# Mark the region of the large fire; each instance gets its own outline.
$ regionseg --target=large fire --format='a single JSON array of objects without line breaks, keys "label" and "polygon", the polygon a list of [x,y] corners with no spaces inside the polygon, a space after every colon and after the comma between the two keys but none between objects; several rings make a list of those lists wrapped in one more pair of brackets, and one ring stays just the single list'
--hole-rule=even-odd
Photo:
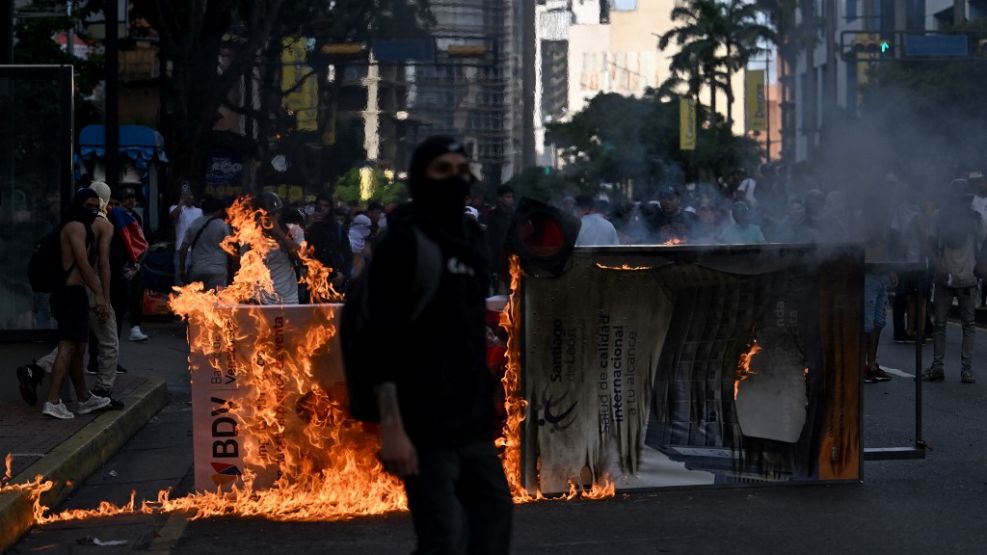
[{"label": "large fire", "polygon": [[[7,469],[0,492],[16,491],[25,494],[34,504],[35,521],[40,524],[67,520],[135,513],[184,512],[193,519],[221,516],[261,517],[281,521],[329,521],[406,509],[406,498],[400,480],[385,472],[377,457],[378,443],[376,429],[349,418],[345,408],[345,389],[326,391],[313,386],[312,355],[327,348],[337,329],[331,321],[310,328],[303,344],[284,356],[276,356],[274,335],[267,320],[255,318],[257,340],[248,347],[252,349],[235,370],[244,381],[250,397],[224,407],[239,420],[242,435],[252,439],[244,444],[244,461],[248,467],[276,468],[278,477],[270,487],[255,489],[253,472],[245,468],[241,481],[228,490],[202,491],[172,500],[169,491],[160,491],[156,500],[137,504],[134,496],[122,506],[104,502],[95,509],[65,511],[53,514],[41,503],[41,496],[55,485],[39,475],[31,482],[10,485],[11,456],[6,457]],[[189,337],[193,352],[230,352],[235,341],[232,306],[253,301],[274,287],[263,258],[278,244],[264,233],[271,223],[251,207],[249,199],[238,199],[228,211],[232,235],[223,242],[224,250],[240,256],[240,268],[230,286],[217,291],[206,291],[200,282],[177,288],[170,307],[202,333]],[[506,371],[503,380],[507,421],[498,443],[515,503],[544,499],[540,492],[531,496],[521,483],[521,426],[527,410],[520,378],[519,303],[521,272],[517,259],[512,260],[512,294],[500,321],[509,334]],[[301,281],[308,286],[313,302],[339,302],[343,298],[327,281],[331,270],[314,259],[304,245],[299,255],[307,271]],[[298,409],[309,415],[302,436],[306,445],[292,445],[285,441],[283,423],[278,416],[286,388],[293,388],[304,397]],[[578,496],[591,500],[614,496],[614,483],[606,477],[587,491],[573,480],[567,500]]]}]

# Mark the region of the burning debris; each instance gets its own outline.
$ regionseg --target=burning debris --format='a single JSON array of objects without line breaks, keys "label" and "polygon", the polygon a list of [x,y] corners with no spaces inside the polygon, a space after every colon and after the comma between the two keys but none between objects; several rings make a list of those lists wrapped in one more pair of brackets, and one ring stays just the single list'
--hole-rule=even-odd
[{"label": "burning debris", "polygon": [[[233,368],[250,392],[246,400],[221,407],[235,419],[243,437],[244,461],[248,467],[276,468],[276,478],[269,488],[256,485],[256,474],[247,467],[227,490],[201,491],[173,500],[168,490],[160,491],[156,500],[137,503],[135,492],[125,505],[102,502],[97,508],[50,513],[40,498],[56,484],[39,475],[29,483],[11,484],[12,456],[6,456],[6,471],[0,493],[21,492],[33,503],[36,524],[127,514],[186,513],[193,519],[223,516],[261,517],[279,521],[328,521],[405,510],[408,502],[399,479],[385,472],[377,457],[378,443],[375,427],[351,419],[346,412],[345,388],[323,389],[315,383],[312,362],[315,353],[326,349],[338,330],[330,317],[309,328],[304,341],[291,352],[277,352],[276,335],[264,318],[252,318],[258,340],[249,345],[251,352]],[[229,287],[217,291],[205,290],[200,282],[177,288],[170,301],[173,310],[201,332],[189,337],[191,350],[209,353],[230,352],[237,338],[233,307],[250,302],[273,289],[270,273],[264,262],[265,255],[278,245],[264,233],[272,224],[243,197],[227,210],[233,234],[221,245],[229,254],[240,253],[241,265]],[[503,378],[507,422],[497,442],[515,503],[545,499],[538,490],[533,496],[521,484],[521,425],[526,416],[527,402],[522,396],[519,337],[521,268],[516,258],[511,262],[512,294],[499,322],[508,332],[506,372]],[[340,302],[342,297],[327,280],[331,270],[314,259],[305,247],[299,255],[307,271],[301,280],[309,286],[314,302]],[[304,416],[303,446],[286,440],[282,405],[289,390],[302,396],[295,409]],[[585,491],[574,479],[565,498],[601,499],[614,496],[615,484],[607,478]],[[222,357],[210,357],[211,364],[222,367]],[[250,249],[239,253],[244,244]]]},{"label": "burning debris", "polygon": [[748,379],[753,375],[757,374],[757,371],[751,368],[751,364],[754,357],[758,355],[763,350],[755,338],[748,351],[741,355],[737,370],[736,377],[734,384],[734,401],[739,397],[740,384]]},{"label": "burning debris", "polygon": [[648,266],[632,266],[627,264],[623,264],[619,266],[610,266],[600,263],[595,263],[596,267],[600,269],[606,270],[625,271],[637,272],[638,271],[649,271],[654,269],[654,267]]}]

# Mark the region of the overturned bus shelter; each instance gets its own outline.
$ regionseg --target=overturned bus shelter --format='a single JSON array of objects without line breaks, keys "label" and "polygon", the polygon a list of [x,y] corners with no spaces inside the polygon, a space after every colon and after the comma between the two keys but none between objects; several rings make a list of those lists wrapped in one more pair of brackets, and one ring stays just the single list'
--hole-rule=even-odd
[{"label": "overturned bus shelter", "polygon": [[622,490],[688,485],[860,480],[862,455],[860,372],[862,367],[863,251],[857,247],[759,246],[691,247],[682,246],[576,248],[566,271],[557,277],[522,277],[520,349],[523,387],[529,406],[522,439],[523,481],[528,491],[561,492],[574,480],[588,483],[606,475]]}]

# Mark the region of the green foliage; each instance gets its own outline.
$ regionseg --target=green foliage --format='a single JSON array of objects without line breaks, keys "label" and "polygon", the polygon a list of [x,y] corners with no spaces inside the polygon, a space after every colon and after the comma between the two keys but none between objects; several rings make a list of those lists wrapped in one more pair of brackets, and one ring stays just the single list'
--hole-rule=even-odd
[{"label": "green foliage", "polygon": [[[77,90],[83,93],[76,95],[75,110],[77,128],[100,121],[102,117],[91,103],[84,99],[103,78],[103,55],[92,55],[87,59],[73,57],[67,47],[64,51],[54,39],[57,34],[65,33],[70,29],[77,29],[79,38],[87,40],[81,20],[92,11],[87,2],[74,2],[73,16],[24,18],[17,19],[15,31],[17,42],[14,52],[14,63],[21,65],[74,65]],[[65,2],[54,0],[35,0],[26,9],[46,13],[66,13]]]},{"label": "green foliage", "polygon": [[773,29],[761,23],[760,8],[744,0],[687,0],[672,10],[670,19],[680,24],[659,36],[659,50],[666,50],[673,42],[677,47],[677,52],[672,55],[670,65],[670,76],[662,86],[663,95],[674,91],[686,91],[689,96],[697,97],[704,86],[711,91],[711,106],[716,112],[716,96],[721,90],[727,98],[727,119],[732,121],[732,101],[734,97],[731,82],[732,75],[743,69],[754,55],[763,51],[762,42],[775,40],[776,35]]},{"label": "green foliage", "polygon": [[[374,183],[374,193],[370,200],[379,202],[384,205],[395,203],[399,204],[407,201],[409,197],[406,184],[400,181],[394,181],[388,178],[383,171],[374,168],[372,176]],[[333,196],[335,200],[345,202],[352,206],[364,203],[360,197],[361,189],[360,168],[353,168],[340,177],[335,186]]]},{"label": "green foliage", "polygon": [[[523,188],[537,198],[557,198],[564,193],[595,192],[601,183],[634,184],[634,194],[640,199],[650,199],[657,188],[664,184],[679,184],[683,181],[725,175],[739,168],[750,168],[758,163],[759,156],[757,144],[746,138],[733,135],[728,125],[721,120],[698,129],[696,151],[682,151],[679,147],[679,110],[677,97],[668,102],[652,98],[638,99],[612,94],[596,96],[583,111],[573,116],[572,121],[549,125],[545,140],[561,149],[566,165],[557,175],[545,176],[529,170],[520,176],[514,184],[519,191]],[[700,119],[709,115],[700,107]]]}]

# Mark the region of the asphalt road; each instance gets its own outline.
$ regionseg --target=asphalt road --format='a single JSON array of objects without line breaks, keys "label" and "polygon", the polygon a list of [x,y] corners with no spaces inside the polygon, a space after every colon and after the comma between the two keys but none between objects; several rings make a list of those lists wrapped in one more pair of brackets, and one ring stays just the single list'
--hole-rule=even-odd
[{"label": "asphalt road", "polygon": [[[959,384],[959,327],[949,326],[946,383],[925,384],[924,433],[930,448],[924,460],[866,462],[864,484],[668,490],[626,495],[600,502],[544,502],[516,507],[513,539],[514,553],[864,553],[987,553],[987,525],[982,514],[987,488],[987,362],[981,364],[980,385]],[[37,528],[15,548],[18,552],[75,553],[129,553],[161,547],[158,534],[178,530],[181,538],[170,545],[174,553],[311,553],[367,554],[408,553],[414,548],[414,537],[407,514],[331,523],[277,523],[254,519],[212,519],[165,527],[165,517],[129,517],[60,524]],[[110,469],[127,468],[150,445],[169,445],[147,473],[168,474],[168,478],[145,486],[147,492],[165,481],[187,489],[187,474],[189,439],[181,437],[188,427],[180,401],[161,414],[158,423],[148,426],[99,472],[67,506],[90,506],[98,497],[124,500],[130,490],[106,478]],[[910,446],[914,431],[914,381],[900,376],[888,383],[865,385],[865,446],[870,447]],[[914,346],[893,344],[886,338],[879,356],[883,366],[914,374]],[[82,547],[76,541],[87,536],[128,541],[119,547]],[[987,331],[979,331],[974,361],[987,361]],[[924,348],[926,362],[931,358],[931,346]]]}]

